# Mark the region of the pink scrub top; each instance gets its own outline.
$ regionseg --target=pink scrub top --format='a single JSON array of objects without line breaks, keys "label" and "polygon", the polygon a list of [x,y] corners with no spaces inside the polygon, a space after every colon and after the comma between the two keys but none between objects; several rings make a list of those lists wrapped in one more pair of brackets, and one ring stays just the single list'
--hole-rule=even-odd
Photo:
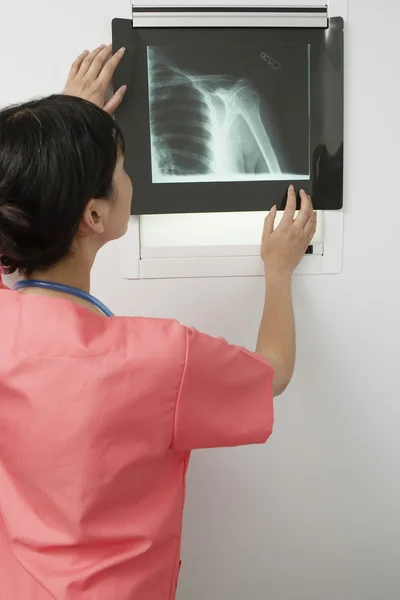
[{"label": "pink scrub top", "polygon": [[0,351],[0,600],[174,600],[179,573],[182,520],[185,492],[185,478],[190,452],[195,449],[264,443],[273,431],[273,369],[259,356],[169,320],[125,317],[103,318],[68,300],[23,294],[3,289],[0,293],[1,322]]}]

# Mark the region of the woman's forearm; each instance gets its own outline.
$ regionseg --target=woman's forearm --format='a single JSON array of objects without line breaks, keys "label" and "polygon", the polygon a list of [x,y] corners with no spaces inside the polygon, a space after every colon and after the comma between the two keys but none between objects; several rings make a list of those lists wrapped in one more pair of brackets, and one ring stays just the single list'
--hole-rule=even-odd
[{"label": "woman's forearm", "polygon": [[256,351],[263,356],[275,370],[274,385],[274,396],[280,395],[286,388],[292,377],[294,371],[296,347],[295,340],[295,329],[292,294],[292,276],[291,272],[271,271],[266,275],[265,298],[265,305],[259,331]]}]

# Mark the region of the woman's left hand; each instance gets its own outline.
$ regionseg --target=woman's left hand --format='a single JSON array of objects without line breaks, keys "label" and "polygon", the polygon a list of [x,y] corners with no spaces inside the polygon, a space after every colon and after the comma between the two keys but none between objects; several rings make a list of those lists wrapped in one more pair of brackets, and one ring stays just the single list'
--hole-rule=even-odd
[{"label": "woman's left hand", "polygon": [[112,45],[107,46],[103,45],[90,52],[86,50],[80,55],[76,59],[72,65],[70,71],[63,93],[63,94],[80,97],[95,104],[111,115],[121,103],[128,86],[123,86],[117,90],[111,98],[106,102],[105,98],[108,86],[111,82],[114,73],[125,52],[125,48],[122,48],[110,58],[112,51]]}]

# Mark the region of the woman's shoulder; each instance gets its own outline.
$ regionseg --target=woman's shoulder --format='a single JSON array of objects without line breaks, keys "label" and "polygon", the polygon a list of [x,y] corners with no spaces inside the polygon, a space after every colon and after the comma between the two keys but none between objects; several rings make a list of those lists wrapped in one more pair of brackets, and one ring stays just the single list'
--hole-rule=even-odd
[{"label": "woman's shoulder", "polygon": [[131,332],[142,331],[146,333],[149,332],[159,333],[161,335],[167,335],[180,336],[185,335],[186,327],[177,320],[172,318],[164,318],[141,316],[115,316],[109,319],[109,324],[124,328]]},{"label": "woman's shoulder", "polygon": [[151,348],[153,352],[161,351],[165,353],[166,351],[170,352],[171,348],[180,349],[183,353],[186,345],[187,328],[175,319],[137,316],[126,316],[124,317],[116,316],[107,320],[107,324],[105,331],[107,337],[113,338],[115,343],[124,341],[127,350],[131,349],[136,351],[139,346],[142,348]]},{"label": "woman's shoulder", "polygon": [[84,357],[86,358],[113,354],[128,358],[143,350],[156,354],[160,351],[167,353],[176,348],[180,353],[184,353],[186,342],[186,328],[173,319],[133,316],[117,316],[109,318],[94,314],[84,307],[63,299],[42,296],[20,295],[9,290],[0,290],[0,302],[3,313],[7,315],[7,321],[3,327],[2,346],[18,346],[13,349],[45,356]]}]

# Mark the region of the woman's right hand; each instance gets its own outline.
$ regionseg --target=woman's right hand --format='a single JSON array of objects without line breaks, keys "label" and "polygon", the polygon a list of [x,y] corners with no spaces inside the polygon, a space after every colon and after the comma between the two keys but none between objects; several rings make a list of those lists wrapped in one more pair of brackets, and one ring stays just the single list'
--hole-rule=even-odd
[{"label": "woman's right hand", "polygon": [[105,98],[114,73],[125,53],[125,48],[122,48],[112,56],[112,45],[102,45],[90,52],[86,50],[78,56],[72,65],[70,71],[63,93],[72,96],[76,96],[89,101],[95,104],[109,114],[113,114],[121,103],[127,88],[126,84],[119,88],[107,102]]},{"label": "woman's right hand", "polygon": [[288,193],[287,202],[282,220],[274,231],[274,224],[277,211],[276,206],[272,208],[265,221],[261,250],[261,256],[265,264],[267,272],[292,273],[304,255],[316,231],[317,218],[313,208],[311,198],[302,190],[300,194],[301,198],[301,208],[296,218],[294,218],[296,210],[296,195],[294,186],[290,185]]}]

